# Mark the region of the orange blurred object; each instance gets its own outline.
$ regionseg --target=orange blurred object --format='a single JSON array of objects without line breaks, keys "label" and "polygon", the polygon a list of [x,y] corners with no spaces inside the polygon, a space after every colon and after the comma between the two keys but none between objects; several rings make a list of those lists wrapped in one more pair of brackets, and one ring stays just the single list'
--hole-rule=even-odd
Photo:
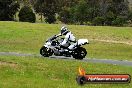
[{"label": "orange blurred object", "polygon": [[80,67],[79,68],[79,75],[84,76],[86,73],[84,69]]}]

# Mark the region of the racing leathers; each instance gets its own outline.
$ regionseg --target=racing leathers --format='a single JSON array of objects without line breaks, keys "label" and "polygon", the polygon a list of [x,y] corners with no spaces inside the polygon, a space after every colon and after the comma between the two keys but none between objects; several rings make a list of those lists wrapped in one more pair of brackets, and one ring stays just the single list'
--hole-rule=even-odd
[{"label": "racing leathers", "polygon": [[63,46],[68,47],[69,50],[75,49],[74,48],[76,45],[77,44],[75,36],[69,31],[65,36],[65,37],[63,41],[60,45]]}]

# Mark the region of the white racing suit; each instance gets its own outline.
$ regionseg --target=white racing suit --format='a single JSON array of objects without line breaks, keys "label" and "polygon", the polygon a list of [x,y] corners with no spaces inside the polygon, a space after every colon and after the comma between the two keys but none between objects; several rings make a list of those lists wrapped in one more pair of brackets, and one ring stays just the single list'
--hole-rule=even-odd
[{"label": "white racing suit", "polygon": [[77,44],[75,37],[71,32],[68,32],[65,36],[64,40],[63,41],[60,45],[67,47],[68,47],[69,50],[72,50]]}]

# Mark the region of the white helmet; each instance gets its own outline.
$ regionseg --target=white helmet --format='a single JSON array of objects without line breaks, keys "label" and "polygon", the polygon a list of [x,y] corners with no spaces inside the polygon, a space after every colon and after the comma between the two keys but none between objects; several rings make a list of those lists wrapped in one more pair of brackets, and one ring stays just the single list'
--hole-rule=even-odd
[{"label": "white helmet", "polygon": [[61,26],[61,35],[66,35],[69,31],[67,27],[63,26],[62,28]]}]

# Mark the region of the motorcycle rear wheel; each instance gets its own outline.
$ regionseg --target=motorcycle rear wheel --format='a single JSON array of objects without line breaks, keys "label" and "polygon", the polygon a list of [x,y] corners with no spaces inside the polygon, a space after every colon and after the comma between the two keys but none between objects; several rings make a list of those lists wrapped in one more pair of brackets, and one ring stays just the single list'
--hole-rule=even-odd
[{"label": "motorcycle rear wheel", "polygon": [[81,47],[80,47],[75,50],[74,51],[72,54],[73,58],[80,60],[82,60],[84,57],[85,59],[85,57],[87,54],[87,52],[85,48]]}]

